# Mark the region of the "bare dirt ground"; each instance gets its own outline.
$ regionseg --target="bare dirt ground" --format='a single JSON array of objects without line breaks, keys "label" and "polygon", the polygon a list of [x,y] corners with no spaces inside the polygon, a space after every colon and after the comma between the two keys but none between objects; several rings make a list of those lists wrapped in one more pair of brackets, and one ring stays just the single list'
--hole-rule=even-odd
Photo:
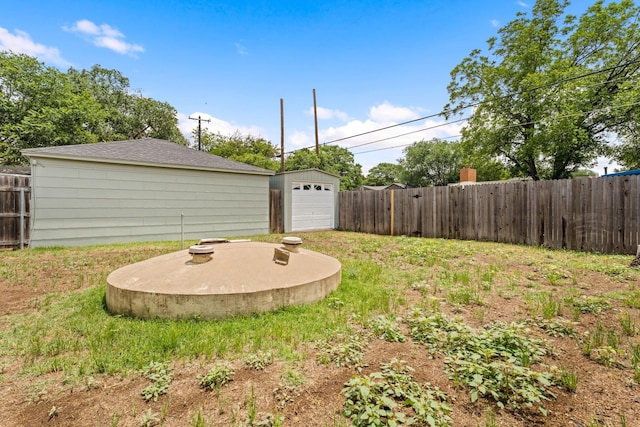
[{"label": "bare dirt ground", "polygon": [[[284,417],[283,426],[347,426],[349,421],[342,416],[345,399],[342,392],[345,383],[357,373],[354,369],[318,363],[314,354],[317,350],[310,346],[306,359],[294,368],[304,373],[304,383],[291,392],[285,405],[280,402],[284,392],[277,393],[283,373],[292,367],[278,360],[261,371],[244,366],[242,360],[232,361],[236,373],[232,381],[217,391],[207,391],[200,387],[197,377],[211,361],[199,360],[177,361],[173,366],[174,378],[167,393],[156,401],[144,402],[140,393],[149,382],[139,376],[93,376],[81,382],[67,382],[64,372],[53,372],[37,377],[21,374],[21,360],[0,360],[0,426],[133,426],[150,425],[179,426],[199,425],[198,414],[211,426],[271,425],[267,419],[270,413]],[[430,354],[423,346],[409,339],[401,344],[375,339],[366,346],[363,374],[379,370],[381,364],[395,358],[402,359],[415,369],[415,380],[429,382],[444,391],[452,403],[452,426],[555,426],[559,427],[640,426],[640,385],[635,381],[632,368],[627,361],[615,366],[605,366],[585,356],[574,337],[550,337],[532,328],[536,334],[548,341],[554,353],[546,358],[545,363],[578,372],[578,386],[575,394],[556,386],[553,390],[557,397],[545,403],[549,415],[545,416],[536,411],[511,412],[499,409],[491,399],[482,398],[471,404],[468,390],[455,386],[445,373],[443,356]],[[32,284],[19,286],[0,277],[0,328],[9,328],[8,317],[36,312],[39,299],[52,292],[75,292],[96,284],[77,281],[78,274],[96,268],[90,265],[71,268],[59,265],[55,253],[43,252],[41,262],[50,267],[36,269],[20,280]],[[475,327],[495,321],[516,321],[526,316],[527,308],[524,299],[514,292],[494,292],[484,295],[482,306],[461,306],[443,305],[443,312],[463,317],[467,323]],[[579,278],[577,287],[586,295],[600,295],[636,289],[638,274],[634,272],[625,280],[602,273],[584,270]],[[478,255],[472,260],[475,267],[500,264],[504,276],[540,278],[539,264],[523,258],[501,259],[495,254]],[[636,325],[640,325],[639,309],[626,307],[612,299],[613,308],[603,313],[584,313],[575,328],[578,335],[586,333],[600,321],[607,328],[619,329],[619,314],[623,311],[630,313]],[[119,259],[114,265],[125,264],[129,260],[116,250],[99,256]],[[408,290],[407,299],[420,299],[423,295],[417,290]],[[10,264],[16,259],[0,252],[0,262]],[[344,245],[339,233],[331,234],[334,245]],[[557,293],[558,284],[544,284],[546,289]],[[631,344],[639,345],[638,334],[629,338]],[[254,424],[247,423],[253,410],[256,415]],[[620,266],[628,265],[632,257],[620,260]],[[516,248],[516,253],[525,254],[526,249]],[[384,252],[374,256],[385,257]]]}]

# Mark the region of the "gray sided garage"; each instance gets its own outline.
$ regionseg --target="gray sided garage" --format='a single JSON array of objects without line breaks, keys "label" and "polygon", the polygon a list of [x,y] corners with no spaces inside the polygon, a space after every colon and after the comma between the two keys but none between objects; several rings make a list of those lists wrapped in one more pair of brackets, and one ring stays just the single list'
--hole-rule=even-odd
[{"label": "gray sided garage", "polygon": [[40,148],[24,150],[23,154],[30,159],[32,172],[32,222],[30,246],[69,246],[121,242],[171,240],[180,240],[183,229],[185,239],[262,234],[269,233],[269,177],[273,172],[216,156],[167,141],[154,139],[136,140]]},{"label": "gray sided garage", "polygon": [[316,169],[310,169],[278,173],[270,178],[270,188],[281,190],[284,228],[285,233],[300,231],[331,229],[337,228],[338,210],[338,196],[340,181],[338,176]]}]

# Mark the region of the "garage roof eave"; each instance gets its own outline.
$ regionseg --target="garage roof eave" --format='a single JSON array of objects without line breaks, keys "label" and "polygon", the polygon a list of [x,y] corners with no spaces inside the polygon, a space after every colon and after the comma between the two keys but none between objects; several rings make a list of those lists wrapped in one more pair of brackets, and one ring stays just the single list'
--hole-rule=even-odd
[{"label": "garage roof eave", "polygon": [[282,175],[298,173],[309,172],[319,172],[336,178],[340,178],[340,176],[336,174],[329,172],[316,168],[308,168],[310,169],[305,169],[295,170],[280,172],[281,171],[274,173],[277,175]]},{"label": "garage roof eave", "polygon": [[52,158],[117,164],[140,165],[170,168],[216,171],[242,174],[273,175],[272,171],[218,156],[169,141],[150,138],[145,139],[69,145],[34,148],[22,150],[22,154],[29,158]]},{"label": "garage roof eave", "polygon": [[158,167],[176,169],[197,170],[215,172],[220,172],[242,174],[261,175],[270,176],[276,173],[268,170],[263,170],[256,168],[258,170],[252,170],[248,169],[244,170],[216,167],[199,166],[168,163],[149,162],[118,159],[112,159],[96,157],[81,157],[63,154],[43,153],[35,153],[24,150],[23,154],[31,160],[42,158],[46,158],[90,162],[110,164],[132,165],[137,166]]}]

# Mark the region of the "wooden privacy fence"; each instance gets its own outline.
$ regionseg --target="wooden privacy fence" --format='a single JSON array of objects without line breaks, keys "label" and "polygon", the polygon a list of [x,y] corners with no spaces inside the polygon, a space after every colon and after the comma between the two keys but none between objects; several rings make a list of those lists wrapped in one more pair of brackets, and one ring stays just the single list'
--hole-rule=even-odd
[{"label": "wooden privacy fence", "polygon": [[29,239],[30,221],[30,177],[21,175],[0,175],[0,248],[21,248],[28,244]]},{"label": "wooden privacy fence", "polygon": [[499,242],[543,246],[553,248],[606,253],[635,254],[640,243],[640,176],[627,176],[547,181],[531,181],[488,183],[398,190],[341,192],[339,196],[339,229],[347,231],[355,231],[386,235],[400,235]]}]

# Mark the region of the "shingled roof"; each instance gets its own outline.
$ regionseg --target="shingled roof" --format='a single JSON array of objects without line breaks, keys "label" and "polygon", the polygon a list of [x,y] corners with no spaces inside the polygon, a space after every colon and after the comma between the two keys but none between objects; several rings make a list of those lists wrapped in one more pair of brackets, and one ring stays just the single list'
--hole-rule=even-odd
[{"label": "shingled roof", "polygon": [[148,138],[143,139],[97,143],[47,147],[22,150],[22,154],[28,157],[42,157],[115,163],[167,167],[172,167],[252,174],[274,175],[272,171],[238,162],[197,150],[165,140]]}]

